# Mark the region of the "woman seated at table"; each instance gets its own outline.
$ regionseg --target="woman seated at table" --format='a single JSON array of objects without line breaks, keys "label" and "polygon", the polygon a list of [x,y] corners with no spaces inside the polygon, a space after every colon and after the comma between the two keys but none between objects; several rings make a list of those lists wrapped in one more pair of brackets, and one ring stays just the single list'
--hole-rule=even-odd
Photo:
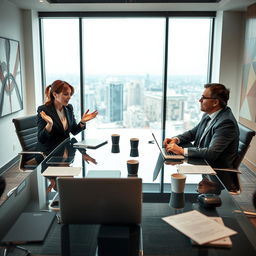
[{"label": "woman seated at table", "polygon": [[[38,119],[37,123],[38,127],[38,143],[37,147],[39,151],[43,152],[47,155],[63,141],[68,137],[71,132],[74,136],[86,128],[86,122],[87,122],[93,119],[97,116],[98,112],[96,111],[89,113],[89,109],[84,113],[79,123],[77,123],[74,116],[73,107],[69,102],[69,101],[74,93],[74,88],[68,83],[64,81],[60,80],[55,80],[51,85],[47,86],[45,90],[46,100],[45,104],[38,107]],[[43,159],[37,159],[38,163]]]}]

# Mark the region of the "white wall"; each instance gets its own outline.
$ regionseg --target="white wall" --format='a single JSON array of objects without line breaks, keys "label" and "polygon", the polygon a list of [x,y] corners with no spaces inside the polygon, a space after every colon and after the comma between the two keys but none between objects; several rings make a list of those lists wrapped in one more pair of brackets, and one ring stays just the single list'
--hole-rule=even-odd
[{"label": "white wall", "polygon": [[230,95],[229,105],[232,109],[235,116],[238,120],[239,113],[241,88],[242,73],[243,53],[244,44],[245,14],[244,12],[234,12],[228,11],[222,12],[222,11],[217,13],[215,31],[214,35],[215,41],[214,50],[213,73],[213,82],[218,82],[222,83],[227,86],[231,90]]},{"label": "white wall", "polygon": [[[6,0],[0,0],[0,36],[12,39],[18,40],[20,43],[21,70],[22,74],[22,79],[23,89],[25,85],[24,62],[23,37],[22,30],[23,32],[22,23],[22,15],[21,11],[12,4]],[[19,142],[18,142],[13,123],[12,122],[12,118],[23,115],[27,111],[24,109],[14,114],[3,117],[0,120],[0,167],[1,167],[12,159],[17,155],[20,150]],[[23,98],[25,103],[24,92],[26,90],[23,90]]]},{"label": "white wall", "polygon": [[1,167],[13,159],[21,150],[20,144],[17,138],[12,120],[13,118],[36,113],[37,106],[41,104],[42,95],[41,94],[41,85],[40,62],[39,35],[37,12],[28,10],[21,10],[7,0],[0,0],[0,36],[3,37],[18,40],[20,43],[21,69],[22,74],[23,96],[23,103],[24,109],[16,113],[0,118],[0,167]]}]

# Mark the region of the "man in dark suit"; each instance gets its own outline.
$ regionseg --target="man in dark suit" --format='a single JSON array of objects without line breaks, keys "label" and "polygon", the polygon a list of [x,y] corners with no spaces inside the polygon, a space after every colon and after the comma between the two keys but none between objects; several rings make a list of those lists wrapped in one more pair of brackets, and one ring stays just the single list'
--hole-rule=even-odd
[{"label": "man in dark suit", "polygon": [[[229,97],[229,90],[224,85],[215,83],[205,84],[205,89],[202,96],[199,101],[201,105],[201,111],[206,112],[197,126],[190,130],[185,132],[182,134],[172,138],[167,138],[163,141],[167,151],[188,156],[188,157],[203,158],[213,167],[226,168],[233,168],[233,163],[237,155],[239,140],[239,131],[236,119],[233,115],[231,109],[227,105]],[[187,148],[182,148],[183,143],[195,142],[192,146]]]}]

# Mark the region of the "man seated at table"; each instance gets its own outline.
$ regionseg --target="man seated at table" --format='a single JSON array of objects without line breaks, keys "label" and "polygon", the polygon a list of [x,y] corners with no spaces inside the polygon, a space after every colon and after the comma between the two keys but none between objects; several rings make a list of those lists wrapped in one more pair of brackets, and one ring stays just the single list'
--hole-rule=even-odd
[{"label": "man seated at table", "polygon": [[[202,158],[206,160],[212,167],[225,168],[233,168],[233,162],[237,156],[239,140],[239,129],[235,118],[231,110],[227,105],[229,98],[229,90],[224,85],[216,83],[209,83],[204,86],[205,89],[200,100],[201,111],[205,112],[198,125],[192,129],[183,133],[183,134],[170,138],[166,138],[164,141],[164,145],[167,151],[177,154],[181,154],[189,157]],[[182,148],[183,143],[195,142],[192,146],[187,148]]]}]

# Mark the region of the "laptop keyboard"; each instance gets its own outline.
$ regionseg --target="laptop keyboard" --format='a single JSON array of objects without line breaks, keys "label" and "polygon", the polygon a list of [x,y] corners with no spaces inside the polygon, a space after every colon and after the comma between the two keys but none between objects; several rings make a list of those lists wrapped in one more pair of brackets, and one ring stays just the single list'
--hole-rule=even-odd
[{"label": "laptop keyboard", "polygon": [[177,155],[175,153],[171,152],[167,152],[165,148],[164,147],[164,151],[166,155]]}]

